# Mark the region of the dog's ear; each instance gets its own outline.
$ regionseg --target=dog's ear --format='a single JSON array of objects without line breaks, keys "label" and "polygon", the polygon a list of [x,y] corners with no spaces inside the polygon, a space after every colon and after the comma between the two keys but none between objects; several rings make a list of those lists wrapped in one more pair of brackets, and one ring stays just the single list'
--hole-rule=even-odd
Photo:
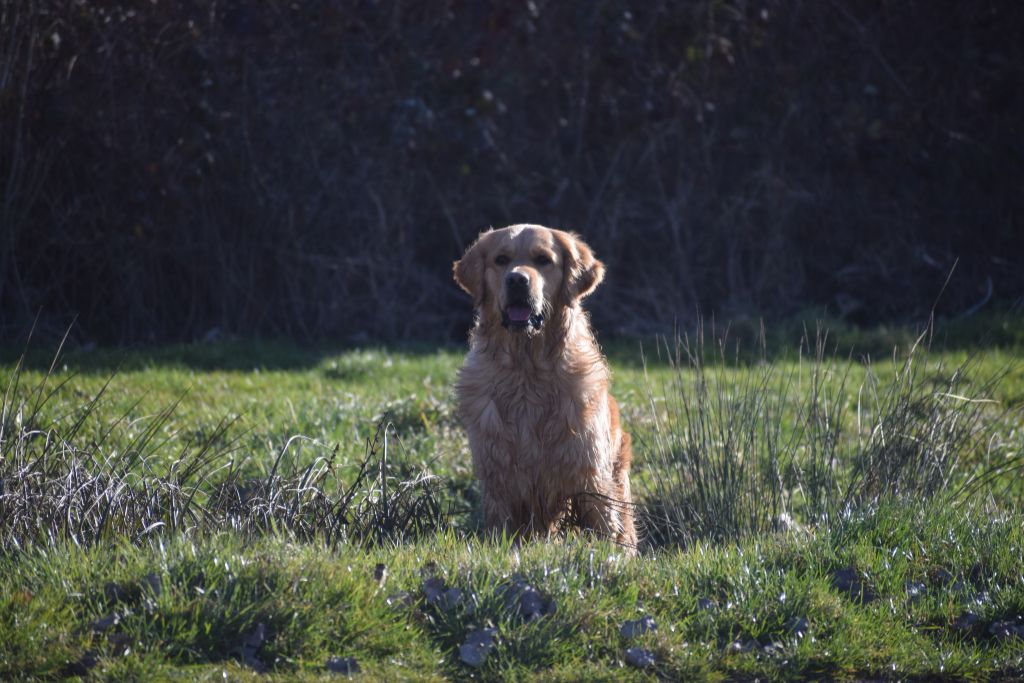
[{"label": "dog's ear", "polygon": [[467,249],[462,258],[453,264],[453,275],[456,283],[473,298],[475,306],[481,306],[485,297],[484,269],[485,263],[483,244],[488,233],[482,233],[474,243]]},{"label": "dog's ear", "polygon": [[577,301],[590,294],[600,283],[604,279],[605,269],[603,263],[595,258],[591,250],[577,235],[558,231],[554,233],[555,237],[562,249],[564,262],[563,269],[563,286],[568,300],[572,302]]}]

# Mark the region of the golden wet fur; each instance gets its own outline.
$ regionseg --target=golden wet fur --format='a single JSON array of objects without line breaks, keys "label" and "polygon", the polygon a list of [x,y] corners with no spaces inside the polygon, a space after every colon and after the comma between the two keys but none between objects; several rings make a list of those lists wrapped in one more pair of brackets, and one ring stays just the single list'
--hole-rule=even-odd
[{"label": "golden wet fur", "polygon": [[552,533],[569,514],[577,522],[634,550],[636,543],[629,479],[631,452],[629,435],[621,429],[617,404],[609,392],[610,373],[580,303],[603,279],[604,267],[577,235],[536,225],[517,225],[483,233],[454,266],[455,281],[473,297],[476,317],[468,354],[458,378],[457,391],[460,419],[468,433],[476,478],[482,483],[486,527],[527,535]]}]

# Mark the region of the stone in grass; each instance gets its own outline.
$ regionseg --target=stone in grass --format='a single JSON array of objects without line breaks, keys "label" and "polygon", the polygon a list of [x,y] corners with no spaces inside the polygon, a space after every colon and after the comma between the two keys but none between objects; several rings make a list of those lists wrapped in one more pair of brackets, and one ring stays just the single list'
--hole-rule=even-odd
[{"label": "stone in grass", "polygon": [[971,602],[978,606],[984,606],[992,602],[990,593],[987,591],[982,591],[972,596]]},{"label": "stone in grass", "polygon": [[925,595],[926,587],[924,583],[912,581],[907,581],[905,584],[905,590],[907,595],[911,602],[917,602]]},{"label": "stone in grass", "polygon": [[620,629],[620,636],[624,638],[632,638],[643,634],[649,631],[656,631],[657,627],[654,618],[648,615],[640,619],[628,621],[625,622]]},{"label": "stone in grass", "polygon": [[784,626],[788,632],[794,635],[798,638],[803,638],[806,634],[809,628],[809,622],[806,617],[798,616],[794,616],[787,620]]},{"label": "stone in grass", "polygon": [[978,615],[970,611],[965,611],[952,623],[952,628],[958,631],[971,631],[977,626],[981,619]]},{"label": "stone in grass", "polygon": [[411,606],[416,602],[414,597],[409,591],[399,591],[389,595],[386,599],[386,604],[390,606],[405,607]]},{"label": "stone in grass", "polygon": [[756,640],[750,639],[743,640],[737,639],[729,644],[727,647],[728,651],[735,653],[748,653],[760,647],[760,645]]},{"label": "stone in grass", "polygon": [[131,636],[125,633],[118,632],[109,635],[107,639],[110,654],[114,656],[126,656],[131,653]]},{"label": "stone in grass", "polygon": [[656,664],[656,658],[653,652],[649,650],[633,647],[635,648],[628,648],[625,653],[625,660],[627,664],[634,667],[643,669],[651,667]]},{"label": "stone in grass", "polygon": [[235,648],[235,652],[244,664],[258,673],[265,673],[267,670],[267,666],[258,656],[258,652],[267,639],[265,623],[259,622],[244,637],[240,645]]},{"label": "stone in grass", "polygon": [[433,605],[444,611],[449,610],[462,601],[462,591],[457,588],[448,588],[444,580],[438,577],[430,577],[423,582],[423,590],[428,604]]},{"label": "stone in grass", "polygon": [[150,573],[143,577],[142,582],[143,586],[148,588],[151,593],[154,597],[158,597],[162,594],[163,586],[163,582],[161,577],[154,573]]},{"label": "stone in grass", "polygon": [[157,599],[163,594],[163,582],[161,577],[154,573],[149,573],[143,577],[140,583],[140,593],[142,597],[142,606],[147,612],[152,613],[157,610]]},{"label": "stone in grass", "polygon": [[840,592],[845,594],[853,600],[860,602],[865,604],[874,601],[877,597],[870,587],[863,583],[860,576],[855,569],[849,567],[838,570],[833,573],[832,580],[833,587]]},{"label": "stone in grass", "polygon": [[460,589],[452,587],[445,591],[438,601],[436,602],[437,606],[443,610],[448,611],[457,605],[462,602],[462,592]]},{"label": "stone in grass", "polygon": [[521,618],[528,622],[554,614],[557,608],[553,599],[547,598],[522,579],[517,578],[499,588],[499,593],[503,598],[508,609],[516,611]]},{"label": "stone in grass", "polygon": [[526,585],[520,593],[519,598],[519,612],[522,618],[529,621],[539,618],[547,614],[549,609],[553,612],[553,602],[545,600],[539,592],[531,586]]},{"label": "stone in grass", "polygon": [[956,579],[949,587],[950,592],[962,602],[973,601],[975,594],[974,588],[968,583],[960,579]]},{"label": "stone in grass", "polygon": [[939,568],[931,573],[930,577],[933,583],[940,587],[944,588],[949,584],[954,581],[955,578],[953,574],[944,568]]},{"label": "stone in grass", "polygon": [[697,607],[698,611],[712,611],[715,607],[715,603],[711,599],[704,597],[697,599]]},{"label": "stone in grass", "polygon": [[475,668],[481,667],[493,648],[497,632],[495,628],[484,628],[469,633],[465,641],[460,647],[459,652],[461,661],[466,664]]},{"label": "stone in grass", "polygon": [[332,656],[327,661],[325,665],[326,670],[333,673],[337,673],[350,676],[359,673],[361,669],[357,661],[354,657],[340,657]]},{"label": "stone in grass", "polygon": [[120,615],[115,613],[100,618],[90,623],[89,626],[90,630],[96,633],[101,633],[106,631],[119,624],[120,622]]},{"label": "stone in grass", "polygon": [[998,621],[991,624],[988,630],[990,634],[998,640],[1008,640],[1013,638],[1024,639],[1024,624],[1019,620],[1009,621]]},{"label": "stone in grass", "polygon": [[62,672],[63,677],[71,677],[73,676],[84,677],[88,675],[90,670],[98,664],[99,660],[96,652],[90,650],[85,652],[79,659],[66,665]]},{"label": "stone in grass", "polygon": [[447,585],[443,579],[435,576],[431,576],[425,580],[422,585],[422,589],[428,603],[431,604],[435,603],[447,589]]},{"label": "stone in grass", "polygon": [[134,601],[137,596],[132,587],[114,582],[107,582],[104,586],[103,592],[107,601],[113,603],[130,603]]},{"label": "stone in grass", "polygon": [[145,592],[154,597],[159,597],[162,592],[162,579],[156,573],[149,573],[137,582],[124,584],[113,582],[107,582],[103,588],[104,596],[108,602],[116,603],[135,604]]}]

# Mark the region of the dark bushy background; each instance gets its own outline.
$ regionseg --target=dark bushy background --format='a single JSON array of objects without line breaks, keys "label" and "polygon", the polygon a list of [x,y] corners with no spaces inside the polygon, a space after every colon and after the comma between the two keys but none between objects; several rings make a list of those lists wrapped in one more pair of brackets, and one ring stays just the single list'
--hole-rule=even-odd
[{"label": "dark bushy background", "polygon": [[702,315],[771,316],[822,308],[860,323],[919,316],[930,308],[956,258],[960,260],[941,304],[948,316],[1019,299],[1024,289],[1022,224],[1024,193],[1024,4],[1003,1],[841,0],[528,2],[154,1],[0,0],[0,314],[5,335],[21,329],[41,310],[42,329],[59,333],[76,313],[80,338],[104,342],[195,339],[218,333],[343,339],[452,338],[465,334],[469,303],[450,281],[450,264],[482,228],[530,220],[581,232],[611,267],[609,283],[591,304],[602,331],[649,332]]}]

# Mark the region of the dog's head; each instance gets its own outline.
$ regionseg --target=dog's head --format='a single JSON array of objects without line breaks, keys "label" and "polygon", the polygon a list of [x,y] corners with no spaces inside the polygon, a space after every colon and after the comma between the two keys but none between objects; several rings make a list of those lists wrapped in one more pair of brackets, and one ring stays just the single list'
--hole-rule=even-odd
[{"label": "dog's head", "polygon": [[512,333],[537,334],[543,327],[546,320],[558,314],[562,308],[574,306],[600,283],[604,275],[604,265],[593,256],[589,247],[575,234],[534,225],[517,225],[483,233],[454,266],[454,276],[457,283],[473,297],[478,314],[485,325],[500,324]]}]

